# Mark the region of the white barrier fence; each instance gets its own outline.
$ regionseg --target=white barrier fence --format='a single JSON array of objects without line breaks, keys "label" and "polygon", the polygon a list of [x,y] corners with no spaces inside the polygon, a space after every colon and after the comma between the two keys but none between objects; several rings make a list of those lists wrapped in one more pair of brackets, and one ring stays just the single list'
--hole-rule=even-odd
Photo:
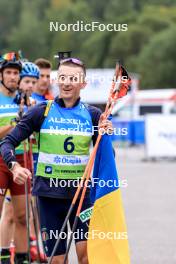
[{"label": "white barrier fence", "polygon": [[146,153],[148,158],[153,158],[172,157],[176,157],[176,115],[172,115],[152,114],[147,114],[145,120],[145,126],[146,148]]}]

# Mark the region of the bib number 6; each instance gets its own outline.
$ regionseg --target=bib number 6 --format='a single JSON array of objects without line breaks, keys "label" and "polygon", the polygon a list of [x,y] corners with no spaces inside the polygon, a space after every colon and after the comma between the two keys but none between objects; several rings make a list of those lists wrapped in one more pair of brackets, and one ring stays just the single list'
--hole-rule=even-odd
[{"label": "bib number 6", "polygon": [[71,141],[73,138],[74,137],[69,137],[65,139],[64,144],[64,150],[68,153],[72,153],[74,151],[75,147],[74,143]]}]

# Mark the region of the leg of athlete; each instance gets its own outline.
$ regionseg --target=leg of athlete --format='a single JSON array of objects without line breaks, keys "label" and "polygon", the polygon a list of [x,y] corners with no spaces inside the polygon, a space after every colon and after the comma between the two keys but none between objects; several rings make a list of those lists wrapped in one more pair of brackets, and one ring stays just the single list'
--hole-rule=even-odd
[{"label": "leg of athlete", "polygon": [[4,201],[3,208],[0,223],[0,229],[1,245],[0,243],[1,248],[9,248],[10,246],[11,241],[12,241],[14,233],[14,219],[12,203],[11,202],[6,200],[6,197]]},{"label": "leg of athlete", "polygon": [[[58,256],[54,256],[52,260],[52,264],[63,264],[64,259],[65,255],[60,255]],[[67,264],[68,264],[68,259],[66,263]]]},{"label": "leg of athlete", "polygon": [[[76,233],[77,231],[79,235],[79,236],[75,238],[76,247],[76,251],[78,259],[79,264],[88,264],[87,245],[87,238],[89,225],[90,215],[89,213],[87,219],[82,220],[82,218],[79,218],[77,225]],[[88,212],[90,212],[93,205],[92,204],[88,195],[84,200],[82,207],[82,210],[81,210],[83,213],[87,211]],[[79,200],[78,200],[75,207],[72,215],[71,216],[70,222],[71,224],[71,228],[73,225],[75,216],[77,207],[78,207]]]},{"label": "leg of athlete", "polygon": [[[0,157],[0,191],[0,214],[1,216],[3,205],[4,199],[6,192],[8,188],[9,182],[8,174],[9,172],[6,165],[4,163],[2,159],[2,157]],[[9,264],[10,262],[10,250],[9,246],[7,247],[2,247],[1,245],[0,256],[0,263],[3,264]],[[2,239],[1,230],[3,233],[3,229],[1,225],[0,227],[0,243],[2,246]]]},{"label": "leg of athlete", "polygon": [[[15,195],[17,196],[12,196],[12,201],[14,209],[14,213],[15,229],[14,239],[16,248],[16,252],[22,253],[27,252],[27,247],[28,243],[27,238],[26,217],[26,208],[25,199],[25,195]],[[30,201],[30,196],[29,199]]]},{"label": "leg of athlete", "polygon": [[2,213],[3,203],[4,199],[4,195],[0,195],[0,217]]},{"label": "leg of athlete", "polygon": [[79,241],[81,242],[77,242],[76,245],[76,250],[78,258],[79,264],[88,264],[89,262],[88,263],[87,248],[87,241]]},{"label": "leg of athlete", "polygon": [[[50,257],[57,239],[57,234],[59,234],[59,230],[60,230],[66,215],[68,208],[69,208],[65,200],[61,200],[53,198],[47,197],[38,197],[39,216],[39,220],[41,227],[42,241],[43,239],[44,248],[48,258]],[[60,246],[56,251],[54,256],[52,260],[52,264],[63,264],[64,259],[66,250],[67,234],[67,227],[62,237],[62,242],[61,240]]]}]

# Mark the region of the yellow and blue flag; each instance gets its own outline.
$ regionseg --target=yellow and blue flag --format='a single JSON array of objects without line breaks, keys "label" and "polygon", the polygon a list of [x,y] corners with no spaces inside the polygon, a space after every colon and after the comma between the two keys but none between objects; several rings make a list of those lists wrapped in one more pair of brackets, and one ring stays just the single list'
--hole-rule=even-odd
[{"label": "yellow and blue flag", "polygon": [[119,184],[118,178],[112,145],[110,136],[104,135],[101,140],[98,148],[96,157],[94,165],[94,169],[92,178],[91,197],[92,201],[94,204],[89,226],[88,253],[89,264],[130,264],[130,260],[128,242],[127,231],[125,221]]}]

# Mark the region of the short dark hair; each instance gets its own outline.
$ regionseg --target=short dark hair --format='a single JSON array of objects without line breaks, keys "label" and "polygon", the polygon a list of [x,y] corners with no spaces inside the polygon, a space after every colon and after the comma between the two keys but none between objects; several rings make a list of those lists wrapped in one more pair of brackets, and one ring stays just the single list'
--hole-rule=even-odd
[{"label": "short dark hair", "polygon": [[47,69],[51,69],[52,67],[52,65],[50,61],[46,59],[42,58],[39,58],[33,62],[41,69],[45,69],[43,68]]}]

